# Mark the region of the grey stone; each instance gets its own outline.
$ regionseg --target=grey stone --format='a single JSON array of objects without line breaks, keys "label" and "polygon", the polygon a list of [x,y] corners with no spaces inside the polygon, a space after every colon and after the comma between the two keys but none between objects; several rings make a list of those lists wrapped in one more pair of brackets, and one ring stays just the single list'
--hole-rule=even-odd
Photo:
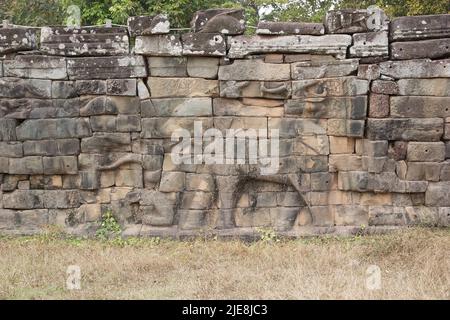
[{"label": "grey stone", "polygon": [[137,54],[155,56],[181,56],[183,50],[181,40],[179,35],[173,34],[168,35],[162,35],[140,36],[136,36],[135,47],[135,53]]},{"label": "grey stone", "polygon": [[135,55],[131,56],[96,57],[72,58],[67,58],[67,69],[68,75],[70,80],[85,80],[106,79],[143,78],[147,76],[147,72],[144,59],[142,56]]},{"label": "grey stone", "polygon": [[[450,79],[442,78],[437,78],[435,79],[401,79],[397,82],[399,90],[399,95],[424,96],[442,96],[440,97],[450,96]],[[413,103],[414,106],[417,103]]]},{"label": "grey stone", "polygon": [[212,33],[221,33],[231,35],[243,34],[245,30],[245,26],[244,9],[209,9],[196,12],[191,22],[191,27],[193,32]]},{"label": "grey stone", "polygon": [[150,98],[150,93],[147,86],[146,85],[143,80],[139,79],[137,82],[137,94],[141,100],[148,99]]},{"label": "grey stone", "polygon": [[268,123],[268,129],[279,129],[280,138],[294,138],[301,135],[320,134],[326,134],[326,122],[315,119],[311,119],[285,118],[269,118]]},{"label": "grey stone", "polygon": [[74,98],[78,96],[76,85],[74,81],[52,81],[52,98],[57,99],[67,99]]},{"label": "grey stone", "polygon": [[0,54],[10,53],[15,52],[22,51],[33,50],[38,48],[38,40],[37,42],[38,34],[38,28],[27,28],[21,27],[19,28],[0,28]]},{"label": "grey stone", "polygon": [[369,225],[380,226],[384,225],[395,226],[400,226],[406,224],[406,213],[405,208],[401,207],[385,206],[369,206]]},{"label": "grey stone", "polygon": [[[404,97],[391,97],[391,116],[401,118],[418,118],[441,117],[445,118],[450,116],[450,97],[431,97],[409,96]],[[431,90],[439,90],[439,88],[435,88]]]},{"label": "grey stone", "polygon": [[91,128],[93,132],[106,131],[113,132],[117,130],[117,117],[113,115],[101,115],[99,116],[94,116],[90,117],[90,122]]},{"label": "grey stone", "polygon": [[229,44],[230,48],[228,54],[228,58],[242,58],[248,55],[256,53],[288,52],[291,53],[309,53],[331,55],[335,56],[340,59],[345,59],[348,46],[350,46],[352,41],[351,36],[347,35],[326,35],[320,36],[298,35],[279,36],[275,37],[253,36],[247,36],[245,35],[232,37]]},{"label": "grey stone", "polygon": [[379,31],[381,32],[358,33],[353,35],[353,44],[350,48],[349,52],[351,57],[358,57],[362,58],[367,57],[381,57],[389,55],[389,46],[388,35],[387,31]]},{"label": "grey stone", "polygon": [[7,77],[31,78],[40,79],[47,79],[56,80],[67,79],[66,63],[65,58],[40,55],[18,55],[12,60],[7,60],[3,61],[4,76]]},{"label": "grey stone", "polygon": [[184,190],[185,188],[185,175],[187,175],[183,172],[167,172],[163,171],[162,173],[160,182],[159,187],[159,191],[164,192],[179,192]]},{"label": "grey stone", "polygon": [[366,80],[359,79],[355,77],[343,77],[341,78],[316,79],[292,81],[292,98],[299,98],[307,97],[316,98],[321,98],[333,96],[345,96],[362,95],[367,94],[369,87],[369,82]]},{"label": "grey stone", "polygon": [[187,191],[182,194],[182,195],[180,208],[185,209],[203,210],[208,209],[211,207],[213,199],[213,195],[212,193],[197,191]]},{"label": "grey stone", "polygon": [[196,77],[210,79],[216,79],[218,75],[219,63],[219,58],[209,57],[201,57],[189,56],[187,62],[187,74],[191,77]]},{"label": "grey stone", "polygon": [[425,58],[436,59],[445,58],[450,55],[450,38],[445,39],[436,39],[419,41],[405,42],[397,42],[391,43],[391,58],[394,60],[399,60],[418,59]]},{"label": "grey stone", "polygon": [[255,60],[235,60],[232,64],[220,66],[219,69],[218,80],[238,80],[242,81],[249,80],[272,81],[281,81],[290,79],[290,65],[286,64],[276,64],[266,63],[261,60],[253,59]]},{"label": "grey stone", "polygon": [[146,190],[141,193],[140,206],[148,206],[153,209],[149,212],[150,216],[147,224],[164,225],[171,225],[174,218],[177,199],[176,193],[163,193],[158,191],[150,190]]},{"label": "grey stone", "polygon": [[217,80],[209,80],[197,78],[166,78],[148,77],[148,85],[152,98],[175,97],[194,97],[217,96],[219,91]]},{"label": "grey stone", "polygon": [[36,156],[31,156],[29,157],[25,157],[13,160],[9,162],[9,174],[44,174],[42,157]]},{"label": "grey stone", "polygon": [[50,55],[73,56],[87,56],[114,55],[129,54],[129,39],[127,29],[123,27],[84,27],[80,28],[58,27],[41,27],[40,50]]},{"label": "grey stone", "polygon": [[[255,105],[251,105],[245,104],[240,100],[235,99],[215,98],[213,101],[214,116],[234,116],[257,117],[279,117],[283,116],[284,112],[284,108],[282,107],[263,106],[257,105],[257,101],[255,101]],[[262,98],[263,102],[268,100]],[[247,101],[247,103],[251,103],[251,101]]]},{"label": "grey stone", "polygon": [[214,192],[215,188],[215,183],[213,175],[207,174],[195,174],[189,173],[187,174],[186,175],[186,190],[191,191],[197,191]]},{"label": "grey stone", "polygon": [[365,79],[371,81],[376,79],[380,77],[380,69],[378,64],[363,64],[358,66],[358,78],[363,79]]},{"label": "grey stone", "polygon": [[141,111],[142,117],[184,117],[207,116],[212,116],[212,98],[164,98],[162,99],[154,99],[146,100],[141,103]]},{"label": "grey stone", "polygon": [[227,47],[226,40],[225,36],[219,33],[186,33],[181,35],[183,51],[182,49],[183,55],[190,56],[225,56]]},{"label": "grey stone", "polygon": [[395,81],[381,80],[376,80],[372,82],[371,88],[371,92],[373,93],[389,95],[395,95],[399,93],[399,89],[398,85]]},{"label": "grey stone", "polygon": [[318,101],[312,101],[308,99],[292,100],[288,100],[285,105],[285,113],[288,114],[297,115],[305,118],[328,119],[365,119],[367,110],[367,96],[359,96],[357,97],[326,97]]},{"label": "grey stone", "polygon": [[389,116],[390,110],[390,96],[382,94],[371,93],[370,95],[369,102],[369,117],[374,118],[385,118]]},{"label": "grey stone", "polygon": [[117,131],[120,132],[137,132],[141,131],[141,120],[140,116],[128,115],[119,115],[117,118]]},{"label": "grey stone", "polygon": [[1,142],[0,140],[0,155],[3,157],[14,158],[18,158],[23,157],[23,150],[22,143],[16,142]]},{"label": "grey stone", "polygon": [[449,59],[433,61],[429,59],[424,59],[420,60],[396,61],[391,61],[380,63],[380,66],[382,75],[388,76],[392,77],[396,79],[407,78],[433,78],[450,77],[450,61]]},{"label": "grey stone", "polygon": [[206,226],[208,222],[208,215],[207,211],[203,210],[179,210],[178,212],[180,216],[179,221],[179,228],[183,230],[193,230],[202,228]]},{"label": "grey stone", "polygon": [[16,227],[16,212],[13,210],[4,209],[0,209],[0,230],[4,230],[13,229]]},{"label": "grey stone", "polygon": [[161,34],[165,34],[170,32],[170,22],[168,19],[167,15],[163,14],[159,14],[154,16],[137,16],[129,17],[127,21],[128,28],[129,32],[132,37],[137,36],[144,35]]},{"label": "grey stone", "polygon": [[395,119],[371,119],[369,118],[367,122],[367,138],[374,140],[393,140],[416,141],[439,141],[443,134],[443,119],[437,118],[415,119],[411,118]]},{"label": "grey stone", "polygon": [[79,80],[75,81],[75,85],[76,91],[78,95],[101,95],[106,94],[106,81],[104,80],[98,80],[92,79],[90,80]]},{"label": "grey stone", "polygon": [[0,173],[9,173],[9,158],[4,157],[0,157]]},{"label": "grey stone", "polygon": [[77,155],[80,153],[80,143],[78,139],[59,139],[57,140],[26,141],[23,144],[23,151],[25,156],[30,156],[34,155],[39,156],[54,156]]},{"label": "grey stone", "polygon": [[434,38],[439,38],[450,37],[450,17],[446,14],[439,15],[416,16],[404,17],[400,17],[396,18],[391,22],[390,35],[393,40],[416,40]]},{"label": "grey stone", "polygon": [[442,164],[433,162],[408,162],[407,167],[406,175],[404,176],[405,180],[416,181],[424,180],[429,181],[439,181],[440,179]]},{"label": "grey stone", "polygon": [[328,11],[325,18],[325,27],[327,33],[350,33],[348,34],[372,31],[380,31],[388,29],[389,20],[382,10],[376,8],[372,10],[359,9],[359,10],[352,9],[334,10]]},{"label": "grey stone", "polygon": [[107,90],[107,94],[109,95],[130,96],[136,96],[137,92],[136,79],[108,79],[106,82]]},{"label": "grey stone", "polygon": [[383,157],[387,155],[388,153],[388,141],[381,140],[377,141],[373,141],[365,139],[363,142],[363,154],[369,157]]},{"label": "grey stone", "polygon": [[6,78],[0,78],[0,97],[13,98],[41,98],[39,99],[51,98],[51,81],[49,80],[30,79],[10,78],[4,77]]},{"label": "grey stone", "polygon": [[306,61],[298,62],[291,64],[291,76],[293,80],[315,79],[320,78],[328,78],[348,76],[356,72],[358,68],[358,59],[347,59],[345,60],[339,60],[317,61]]},{"label": "grey stone", "polygon": [[313,23],[291,22],[281,22],[263,21],[259,21],[256,30],[256,34],[263,35],[285,35],[289,34],[310,35],[323,35],[325,32],[325,26],[321,23]]},{"label": "grey stone", "polygon": [[93,137],[83,138],[81,142],[81,151],[87,153],[96,153],[119,152],[127,152],[131,151],[131,142],[129,133],[94,133]]},{"label": "grey stone", "polygon": [[63,118],[59,119],[47,119],[27,120],[19,126],[16,129],[18,140],[32,140],[55,139],[80,138],[90,136],[92,133],[90,128],[88,119],[68,119]]},{"label": "grey stone", "polygon": [[0,141],[12,141],[16,140],[16,129],[17,121],[14,119],[1,119],[0,117]]},{"label": "grey stone", "polygon": [[242,97],[257,98],[280,99],[288,99],[291,95],[291,82],[285,81],[286,82],[268,81],[267,82],[261,81],[236,81],[220,81],[220,96],[227,98],[237,98]]},{"label": "grey stone", "polygon": [[78,170],[77,157],[73,156],[59,156],[55,157],[43,157],[43,166],[45,174],[77,174]]},{"label": "grey stone", "polygon": [[149,72],[151,76],[158,77],[187,77],[187,57],[163,57],[153,56],[148,58],[148,62]]},{"label": "grey stone", "polygon": [[194,128],[194,121],[201,121],[203,126],[203,130],[213,127],[213,118],[194,118],[186,117],[184,118],[148,118],[142,119],[142,130],[141,137],[150,139],[151,138],[170,138],[175,130],[180,128],[188,130],[192,135]]},{"label": "grey stone", "polygon": [[80,109],[80,116],[106,115],[116,115],[119,111],[114,101],[111,97],[102,96],[94,97],[87,96],[82,98],[81,103],[84,105]]},{"label": "grey stone", "polygon": [[327,122],[327,134],[333,136],[357,137],[363,137],[365,128],[365,120],[358,120],[336,119],[329,119]]},{"label": "grey stone", "polygon": [[368,226],[369,222],[369,215],[367,206],[353,205],[338,205],[333,208],[334,210],[334,214],[335,224],[338,226]]},{"label": "grey stone", "polygon": [[430,183],[426,192],[425,204],[428,206],[437,206],[441,207],[450,206],[450,182],[436,182],[434,183]]},{"label": "grey stone", "polygon": [[442,142],[409,142],[407,152],[407,157],[408,161],[420,161],[439,162],[445,160],[445,144]]}]

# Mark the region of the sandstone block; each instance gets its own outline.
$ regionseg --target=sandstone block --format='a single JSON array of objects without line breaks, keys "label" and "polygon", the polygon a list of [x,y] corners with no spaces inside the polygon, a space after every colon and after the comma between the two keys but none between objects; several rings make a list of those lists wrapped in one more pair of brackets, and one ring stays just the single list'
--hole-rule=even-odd
[{"label": "sandstone block", "polygon": [[263,21],[259,21],[256,31],[256,34],[261,35],[286,35],[290,34],[307,35],[323,35],[325,32],[325,28],[323,24],[319,23],[313,23],[291,22],[281,22]]},{"label": "sandstone block", "polygon": [[136,79],[109,79],[106,81],[107,89],[107,94],[109,95],[130,96],[136,96],[137,92],[136,89],[137,91]]},{"label": "sandstone block", "polygon": [[386,76],[392,77],[396,79],[407,78],[433,78],[450,77],[450,59],[443,60],[439,60],[433,61],[429,59],[422,59],[420,60],[392,61],[384,62],[380,63],[381,73]]},{"label": "sandstone block", "polygon": [[227,98],[237,98],[241,97],[248,98],[257,98],[280,99],[286,99],[290,97],[291,93],[291,83],[287,81],[283,82],[272,81],[268,82],[260,81],[236,81],[220,81],[220,96]]},{"label": "sandstone block", "polygon": [[335,119],[329,119],[327,122],[327,134],[331,136],[335,136],[358,137],[363,137],[365,128],[365,120],[357,120]]},{"label": "sandstone block", "polygon": [[367,207],[358,205],[338,205],[333,207],[335,224],[339,226],[368,226],[369,222],[369,211]]},{"label": "sandstone block", "polygon": [[41,27],[40,50],[50,55],[71,56],[87,56],[112,55],[129,54],[129,41],[127,29],[123,27],[86,27],[78,28],[56,27]]},{"label": "sandstone block", "polygon": [[392,140],[415,141],[439,141],[443,133],[443,119],[437,118],[415,119],[411,118],[395,119],[373,119],[369,118],[367,122],[367,135],[370,140]]},{"label": "sandstone block", "polygon": [[440,181],[441,170],[442,164],[433,162],[408,162],[407,167],[407,171],[405,176],[405,180],[416,181],[426,180],[427,181]]},{"label": "sandstone block", "polygon": [[221,33],[231,35],[236,35],[244,33],[245,29],[245,24],[244,11],[241,9],[208,9],[196,12],[191,22],[191,27],[193,32],[212,33]]},{"label": "sandstone block", "polygon": [[402,118],[406,118],[410,117],[419,118],[440,117],[444,118],[450,116],[450,108],[449,104],[450,100],[450,97],[432,97],[410,96],[406,96],[404,97],[391,97],[391,115],[395,117]]},{"label": "sandstone block", "polygon": [[81,138],[89,136],[92,134],[88,119],[71,119],[63,118],[61,119],[46,119],[28,120],[22,123],[16,130],[18,140],[33,140],[54,139]]},{"label": "sandstone block", "polygon": [[290,65],[286,64],[276,64],[266,63],[261,60],[255,59],[253,60],[235,60],[233,64],[220,66],[218,76],[219,80],[251,80],[274,81],[290,80]]},{"label": "sandstone block", "polygon": [[268,123],[268,129],[279,129],[280,138],[294,138],[298,136],[305,135],[318,134],[322,135],[326,134],[326,120],[319,120],[313,119],[309,120],[305,119],[289,118],[269,118]]},{"label": "sandstone block", "polygon": [[186,56],[225,56],[227,47],[226,40],[225,36],[219,33],[186,33],[182,35],[182,54]]},{"label": "sandstone block", "polygon": [[143,78],[147,76],[144,58],[141,56],[126,56],[100,57],[69,58],[67,58],[67,71],[70,79],[73,80],[114,79],[139,78]]},{"label": "sandstone block", "polygon": [[189,173],[187,174],[186,175],[186,190],[191,191],[195,191],[214,192],[215,188],[215,182],[213,176],[209,174],[195,174]]},{"label": "sandstone block", "polygon": [[11,77],[26,78],[45,79],[58,80],[67,78],[66,62],[65,58],[39,55],[18,55],[12,60],[5,60],[3,63],[4,77]]},{"label": "sandstone block", "polygon": [[316,60],[298,62],[291,64],[291,76],[293,80],[301,80],[310,79],[327,78],[342,77],[351,75],[355,73],[358,68],[358,60],[354,59],[338,60],[331,59],[324,61]]},{"label": "sandstone block", "polygon": [[119,152],[131,152],[131,141],[129,133],[95,133],[92,137],[83,138],[81,142],[81,151],[84,153],[96,153]]},{"label": "sandstone block", "polygon": [[0,54],[3,54],[21,51],[34,50],[38,48],[38,28],[0,28]]},{"label": "sandstone block", "polygon": [[320,98],[331,96],[344,96],[363,95],[367,93],[369,88],[369,82],[355,77],[346,77],[342,78],[319,79],[309,80],[292,81],[292,98],[313,97],[322,97]]},{"label": "sandstone block", "polygon": [[450,37],[450,19],[448,15],[444,14],[440,15],[415,16],[394,18],[391,24],[390,35],[393,40],[416,40],[434,38]]},{"label": "sandstone block", "polygon": [[362,157],[357,155],[341,154],[331,154],[329,157],[329,162],[330,170],[331,172],[344,171],[361,171],[362,169]]},{"label": "sandstone block", "polygon": [[117,118],[117,131],[120,132],[140,132],[141,130],[141,117],[139,116],[127,115],[119,115]]},{"label": "sandstone block", "polygon": [[387,31],[382,31],[378,32],[360,33],[353,34],[353,44],[350,48],[350,57],[381,57],[389,55],[389,46],[388,35]]},{"label": "sandstone block", "polygon": [[369,117],[374,118],[385,118],[389,116],[390,108],[390,97],[387,95],[371,93],[370,95],[369,104]]},{"label": "sandstone block", "polygon": [[2,157],[15,158],[19,158],[23,157],[23,150],[22,143],[14,142],[1,142],[0,140],[0,154]]},{"label": "sandstone block", "polygon": [[36,156],[32,156],[28,157],[25,157],[12,160],[9,163],[9,174],[42,174],[44,173],[42,157]]},{"label": "sandstone block", "polygon": [[328,136],[329,139],[330,153],[335,154],[351,154],[355,152],[355,139],[346,137]]},{"label": "sandstone block", "polygon": [[381,73],[380,74],[380,69],[378,64],[362,64],[358,66],[358,78],[363,79],[365,79],[371,81],[376,79],[380,77]]},{"label": "sandstone block", "polygon": [[408,144],[407,155],[407,159],[410,161],[418,161],[439,162],[445,160],[445,144],[442,142],[411,142]]},{"label": "sandstone block", "polygon": [[6,78],[0,78],[0,97],[13,98],[35,98],[44,99],[51,98],[51,80],[30,79],[10,78],[4,77]]},{"label": "sandstone block", "polygon": [[159,188],[159,191],[164,192],[179,192],[184,190],[185,188],[185,180],[186,174],[183,172],[167,172],[163,171],[161,177]]},{"label": "sandstone block", "polygon": [[426,192],[425,199],[425,204],[428,206],[440,206],[438,207],[450,206],[450,182],[437,182],[433,183],[430,183]]},{"label": "sandstone block", "polygon": [[376,31],[387,30],[388,28],[389,20],[382,10],[375,8],[377,9],[368,10],[361,9],[357,10],[353,9],[333,10],[328,11],[325,18],[325,25],[327,33],[348,33],[350,34],[360,32]]},{"label": "sandstone block", "polygon": [[170,32],[170,22],[166,14],[160,14],[153,16],[137,16],[129,17],[127,21],[128,29],[129,32],[132,37],[137,36],[146,35],[161,34],[165,34]]},{"label": "sandstone block", "polygon": [[208,215],[207,211],[201,210],[179,210],[178,212],[180,215],[180,219],[178,225],[182,230],[187,230],[198,229],[204,227],[208,222]]},{"label": "sandstone block", "polygon": [[218,74],[219,66],[219,58],[209,57],[200,57],[190,56],[187,60],[187,73],[190,77],[194,77],[210,79],[216,79]]},{"label": "sandstone block", "polygon": [[162,78],[148,77],[148,84],[152,98],[175,97],[194,97],[217,96],[219,92],[218,81],[214,80],[208,80],[197,78]]},{"label": "sandstone block", "polygon": [[[214,116],[234,116],[257,117],[279,117],[283,116],[284,112],[284,107],[260,106],[258,101],[254,101],[250,100],[243,101],[235,99],[215,98],[213,101],[213,112]],[[267,99],[261,99],[263,103]],[[271,104],[268,101],[267,104]]]},{"label": "sandstone block", "polygon": [[212,116],[212,98],[164,98],[162,99],[154,99],[146,100],[141,103],[141,111],[142,117],[184,117],[207,116]]},{"label": "sandstone block", "polygon": [[394,95],[399,94],[399,88],[397,83],[393,81],[383,80],[375,80],[374,82],[373,80],[371,87],[371,93],[390,95]]},{"label": "sandstone block", "polygon": [[142,128],[141,137],[149,139],[154,138],[170,138],[175,130],[180,128],[187,129],[192,135],[194,130],[194,121],[201,121],[203,126],[203,130],[213,127],[213,118],[193,118],[185,117],[183,118],[148,118],[142,119]]},{"label": "sandstone block", "polygon": [[406,225],[406,213],[405,208],[401,207],[385,206],[369,206],[369,225],[380,226],[385,225],[396,226]]},{"label": "sandstone block", "polygon": [[[438,39],[418,41],[406,42],[397,42],[391,43],[391,58],[394,60],[401,60],[416,59],[427,58],[434,59],[447,58],[450,53],[450,37],[445,39]],[[431,51],[430,48],[434,48]]]},{"label": "sandstone block", "polygon": [[181,40],[179,35],[169,34],[171,35],[161,35],[141,36],[137,36],[135,42],[135,53],[137,54],[153,56],[181,56],[183,50]]},{"label": "sandstone block", "polygon": [[450,96],[450,79],[442,78],[438,78],[434,79],[402,79],[398,81],[399,94],[407,96],[442,96],[440,97]]},{"label": "sandstone block", "polygon": [[77,157],[73,156],[58,156],[56,157],[43,157],[43,172],[46,174],[78,174],[78,168]]},{"label": "sandstone block", "polygon": [[150,75],[156,77],[187,77],[187,57],[165,57],[153,56],[147,58],[149,70]]},{"label": "sandstone block", "polygon": [[347,47],[351,45],[351,36],[347,35],[326,35],[320,36],[298,35],[292,35],[272,37],[256,36],[245,36],[233,36],[230,41],[229,58],[242,58],[248,55],[256,53],[269,53],[278,52],[301,53],[309,53],[331,55],[335,56],[340,59],[345,59]]}]

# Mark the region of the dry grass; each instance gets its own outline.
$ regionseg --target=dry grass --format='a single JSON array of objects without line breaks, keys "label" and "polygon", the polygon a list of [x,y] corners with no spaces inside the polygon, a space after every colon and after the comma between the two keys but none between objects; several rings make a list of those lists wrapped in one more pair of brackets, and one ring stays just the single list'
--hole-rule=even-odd
[{"label": "dry grass", "polygon": [[[147,299],[321,299],[450,299],[450,230],[415,229],[389,235],[352,238],[328,238],[248,244],[238,241],[204,241],[200,240],[188,242],[162,241],[156,244],[148,240],[134,241],[135,243],[122,246],[90,240],[61,240],[47,236],[28,238],[0,239],[0,299]],[[65,290],[66,268],[70,265],[80,265],[82,273],[81,290]],[[366,268],[373,263],[381,268],[382,281],[380,290],[367,290],[366,285]]]}]

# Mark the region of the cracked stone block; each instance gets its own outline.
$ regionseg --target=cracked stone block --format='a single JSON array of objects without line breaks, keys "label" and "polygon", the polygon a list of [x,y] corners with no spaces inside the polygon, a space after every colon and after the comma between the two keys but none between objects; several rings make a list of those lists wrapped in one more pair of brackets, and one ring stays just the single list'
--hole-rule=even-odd
[{"label": "cracked stone block", "polygon": [[183,49],[181,41],[180,35],[171,34],[169,35],[161,35],[141,36],[137,36],[135,42],[135,53],[137,54],[151,56],[181,56]]},{"label": "cracked stone block", "polygon": [[160,14],[152,16],[137,16],[129,17],[127,21],[128,29],[130,36],[134,37],[144,35],[142,36],[157,34],[166,34],[170,32],[170,22],[166,14]]},{"label": "cracked stone block", "polygon": [[41,27],[40,50],[41,51],[51,55],[70,56],[90,56],[113,55],[121,55],[129,53],[129,39],[127,29],[123,27],[83,27],[79,28],[59,27]]},{"label": "cracked stone block", "polygon": [[67,69],[68,75],[70,80],[85,80],[108,79],[141,78],[147,77],[147,72],[144,57],[136,55],[130,56],[122,55],[124,56],[99,57],[67,58]]},{"label": "cracked stone block", "polygon": [[281,22],[263,21],[259,21],[256,30],[256,34],[261,35],[286,35],[290,34],[307,35],[323,35],[325,32],[325,26],[321,23],[315,23],[293,22]]},{"label": "cracked stone block", "polygon": [[230,35],[234,35],[243,34],[245,30],[245,23],[244,10],[240,9],[208,9],[196,12],[191,22],[191,27],[193,32],[210,33],[220,33]]},{"label": "cracked stone block", "polygon": [[4,54],[8,53],[38,49],[38,40],[37,42],[39,28],[25,28],[22,27],[18,28],[0,28],[0,54]]},{"label": "cracked stone block", "polygon": [[225,56],[227,47],[226,40],[225,36],[219,33],[186,33],[181,35],[183,51],[182,49],[183,55],[188,56],[219,56],[217,57]]},{"label": "cracked stone block", "polygon": [[450,18],[448,14],[443,14],[439,15],[435,15],[399,17],[392,20],[390,30],[390,37],[394,40],[404,41],[407,40],[417,40],[435,38],[441,38],[450,37]]},{"label": "cracked stone block", "polygon": [[276,52],[295,53],[310,53],[328,55],[332,55],[339,59],[346,59],[347,48],[351,45],[352,40],[350,35],[326,35],[320,36],[298,35],[292,35],[272,37],[258,36],[250,36],[244,35],[231,37],[229,44],[230,48],[228,54],[228,58],[242,58],[248,55],[258,53],[272,53]]}]

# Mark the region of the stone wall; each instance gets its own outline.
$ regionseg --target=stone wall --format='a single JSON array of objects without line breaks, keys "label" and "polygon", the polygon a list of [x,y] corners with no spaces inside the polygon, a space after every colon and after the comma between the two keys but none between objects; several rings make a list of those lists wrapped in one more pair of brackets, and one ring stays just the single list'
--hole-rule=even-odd
[{"label": "stone wall", "polygon": [[[329,233],[379,232],[410,225],[449,225],[450,218],[450,58],[450,15],[403,17],[391,21],[379,10],[330,11],[322,23],[296,23],[260,22],[255,35],[244,35],[245,23],[242,10],[215,10],[198,11],[192,22],[192,33],[171,33],[167,16],[131,17],[127,27],[88,27],[0,28],[0,197],[0,234],[27,234],[39,232],[46,225],[57,225],[74,234],[93,235],[104,212],[111,211],[122,225],[124,235],[186,236],[209,232],[221,235],[252,235],[258,227],[270,227],[282,234],[294,236]],[[170,135],[179,127],[194,131],[194,121],[200,120],[204,129],[279,129],[279,168],[276,173],[262,174],[260,166],[232,159],[228,164],[175,164],[170,154],[175,144]]]}]

